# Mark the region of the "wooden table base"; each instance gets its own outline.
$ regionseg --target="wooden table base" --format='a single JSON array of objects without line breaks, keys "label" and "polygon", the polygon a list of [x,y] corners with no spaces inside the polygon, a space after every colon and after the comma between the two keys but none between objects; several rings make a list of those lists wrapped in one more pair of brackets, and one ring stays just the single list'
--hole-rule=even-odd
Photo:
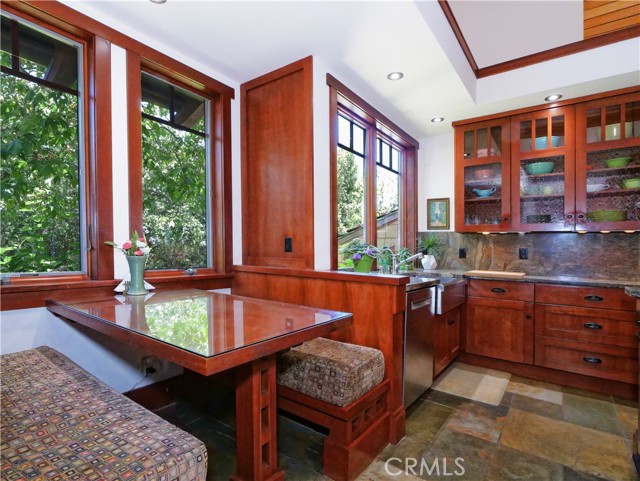
[{"label": "wooden table base", "polygon": [[232,481],[277,481],[284,480],[284,473],[278,469],[277,454],[277,429],[276,394],[276,355],[273,354],[240,366],[236,368],[236,428],[237,448],[236,475],[232,476]]}]

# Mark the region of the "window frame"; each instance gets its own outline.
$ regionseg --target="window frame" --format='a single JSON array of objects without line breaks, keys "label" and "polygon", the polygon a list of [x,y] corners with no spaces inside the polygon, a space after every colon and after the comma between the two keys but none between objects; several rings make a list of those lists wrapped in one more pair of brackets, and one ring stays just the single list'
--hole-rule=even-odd
[{"label": "window frame", "polygon": [[[206,142],[207,154],[207,234],[209,243],[207,255],[209,267],[197,268],[197,273],[207,275],[231,272],[231,214],[230,181],[230,144],[229,140],[230,118],[229,98],[218,89],[216,81],[198,73],[197,78],[193,78],[194,71],[176,62],[166,66],[155,59],[143,57],[131,51],[127,51],[127,87],[129,175],[129,218],[130,230],[143,231],[142,135],[141,128],[142,117],[141,102],[142,98],[141,77],[142,72],[204,97],[207,105]],[[194,276],[183,269],[171,269],[147,270],[144,276],[150,279],[187,279]],[[229,181],[228,194],[225,187]]]},{"label": "window frame", "polygon": [[[46,34],[52,33],[54,38],[59,37],[82,48],[78,56],[78,87],[77,91],[78,103],[78,157],[79,181],[78,185],[80,209],[79,217],[80,227],[80,258],[81,270],[67,273],[63,271],[24,273],[10,273],[2,278],[2,285],[25,285],[49,283],[59,284],[100,278],[98,271],[99,260],[93,249],[95,235],[94,222],[96,207],[90,194],[96,187],[95,152],[93,148],[92,112],[97,110],[100,99],[91,99],[92,78],[96,77],[96,71],[99,67],[94,46],[91,36],[79,31],[71,32],[63,28],[55,22],[49,22],[2,3],[2,11],[9,19],[20,22],[37,30],[44,30]],[[50,88],[65,91],[44,80],[35,78],[29,75],[16,75],[14,70],[2,67],[4,73]],[[110,213],[103,216],[108,223],[111,219]],[[66,93],[72,93],[73,89],[66,89]]]},{"label": "window frame", "polygon": [[338,270],[337,205],[337,158],[338,136],[338,115],[342,115],[365,128],[365,160],[364,164],[365,200],[364,230],[365,234],[363,241],[375,245],[377,244],[376,173],[378,150],[378,138],[402,152],[399,164],[400,186],[399,212],[400,228],[400,244],[415,250],[417,239],[417,151],[420,143],[334,77],[328,73],[326,77],[330,95],[330,129],[329,133],[330,151],[330,179],[331,217],[330,226],[331,270]]}]

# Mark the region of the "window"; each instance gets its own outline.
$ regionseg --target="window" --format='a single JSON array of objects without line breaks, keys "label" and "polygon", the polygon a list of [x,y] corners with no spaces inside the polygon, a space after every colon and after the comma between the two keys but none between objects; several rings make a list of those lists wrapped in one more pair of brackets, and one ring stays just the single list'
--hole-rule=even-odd
[{"label": "window", "polygon": [[147,262],[147,269],[179,269],[207,267],[211,265],[210,235],[207,220],[210,209],[207,194],[209,190],[208,120],[207,116],[209,101],[205,98],[143,71],[141,76],[142,146],[142,176],[143,224],[146,236],[153,246],[153,254]]},{"label": "window", "polygon": [[84,117],[83,44],[2,11],[1,26],[1,147],[2,155],[0,213],[3,222],[0,237],[0,269],[4,275],[36,275],[42,273],[78,273],[87,271],[85,193]]},{"label": "window", "polygon": [[402,152],[381,138],[377,138],[378,147],[376,165],[376,193],[377,247],[390,247],[394,252],[400,249],[402,240],[400,235],[401,231],[400,198],[400,167],[402,159]]},{"label": "window", "polygon": [[[364,193],[365,142],[366,130],[344,115],[339,115],[338,120],[337,174],[337,218],[338,250],[355,238],[364,238],[365,214]],[[341,259],[341,263],[345,260]]]},{"label": "window", "polygon": [[332,258],[332,269],[350,267],[350,259],[343,259],[339,250],[354,239],[381,247],[388,247],[395,251],[405,247],[414,250],[417,231],[416,204],[416,151],[418,143],[332,76],[327,75],[327,82],[331,88],[333,118],[331,131],[332,147],[332,198],[336,199],[333,209]]}]

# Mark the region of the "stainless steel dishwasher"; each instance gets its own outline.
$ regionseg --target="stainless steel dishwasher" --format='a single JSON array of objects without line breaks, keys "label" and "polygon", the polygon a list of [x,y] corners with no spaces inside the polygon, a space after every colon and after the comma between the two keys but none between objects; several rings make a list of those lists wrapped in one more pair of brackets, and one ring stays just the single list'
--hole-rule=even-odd
[{"label": "stainless steel dishwasher", "polygon": [[414,290],[407,290],[407,301],[405,317],[404,350],[403,402],[405,409],[419,398],[433,383],[433,322],[436,305],[436,296],[435,287],[422,287]]}]

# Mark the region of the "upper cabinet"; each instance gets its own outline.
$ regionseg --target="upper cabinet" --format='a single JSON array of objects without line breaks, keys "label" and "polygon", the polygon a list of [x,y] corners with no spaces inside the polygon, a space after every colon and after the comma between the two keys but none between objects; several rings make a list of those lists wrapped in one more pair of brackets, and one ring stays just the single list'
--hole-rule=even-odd
[{"label": "upper cabinet", "polygon": [[639,228],[640,222],[640,92],[629,94],[580,104],[576,106],[577,117],[576,132],[577,140],[576,211],[576,230],[634,230]]},{"label": "upper cabinet", "polygon": [[511,166],[512,172],[511,229],[518,231],[555,231],[570,230],[574,229],[575,151],[574,122],[574,107],[548,109],[511,118],[512,140]]},{"label": "upper cabinet", "polygon": [[504,120],[466,125],[462,128],[456,129],[455,149],[456,165],[456,199],[461,199],[456,205],[456,224],[459,229],[467,232],[490,231],[502,231],[509,228],[510,173],[509,157],[510,147],[510,126],[508,120]]},{"label": "upper cabinet", "polygon": [[455,129],[456,196],[456,230],[460,232],[640,230],[640,90],[628,94],[550,108],[529,109],[524,113],[481,122],[458,125]]}]

